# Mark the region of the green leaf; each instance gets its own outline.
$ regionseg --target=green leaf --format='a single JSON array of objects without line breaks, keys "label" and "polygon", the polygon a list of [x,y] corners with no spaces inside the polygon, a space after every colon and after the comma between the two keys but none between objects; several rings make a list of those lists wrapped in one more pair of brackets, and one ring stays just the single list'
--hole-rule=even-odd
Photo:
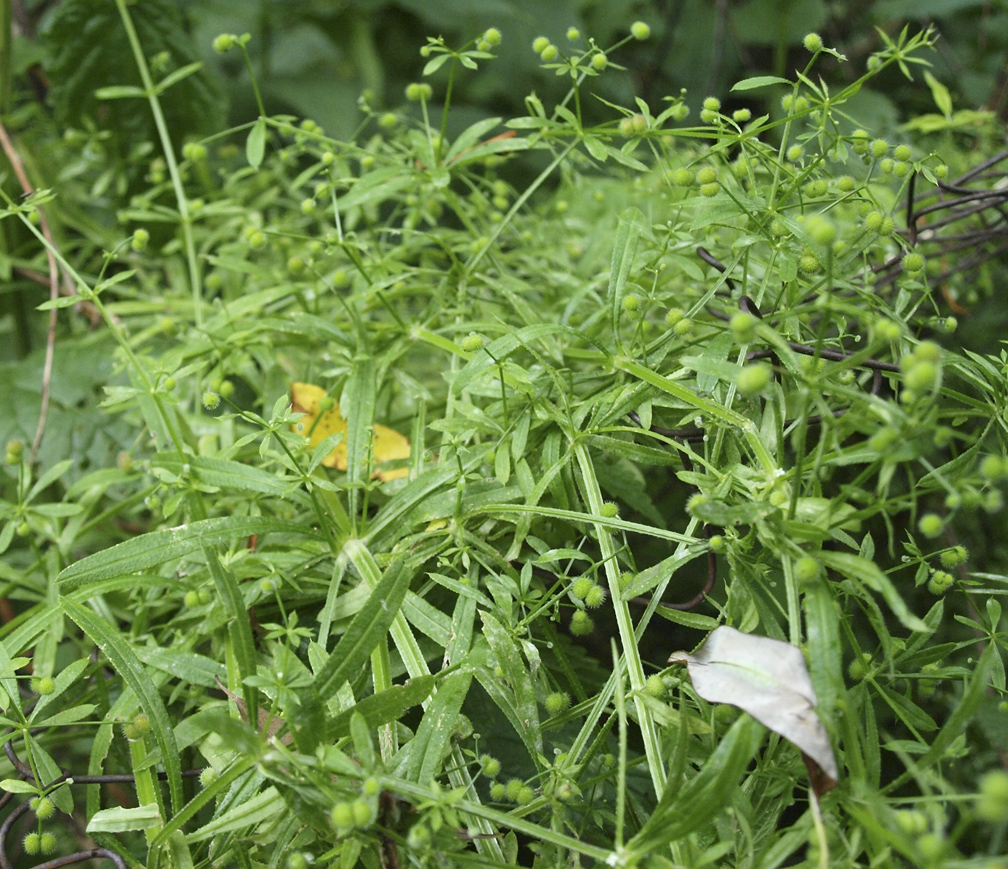
[{"label": "green leaf", "polygon": [[774,85],[793,85],[788,79],[777,76],[768,75],[747,78],[740,81],[733,85],[731,89],[732,92],[737,92],[753,90]]},{"label": "green leaf", "polygon": [[203,64],[200,60],[183,66],[167,75],[157,83],[155,89],[158,94],[162,94],[177,83],[199,71],[203,68]]},{"label": "green leaf", "polygon": [[636,835],[626,845],[627,851],[644,856],[655,846],[677,840],[696,832],[730,805],[732,794],[763,739],[764,729],[758,722],[746,715],[741,715],[732,726],[698,773],[681,788],[668,788],[651,816]]},{"label": "green leaf", "polygon": [[501,124],[501,117],[493,117],[480,120],[471,125],[458,135],[447,152],[444,161],[446,165],[452,163],[454,159],[473,147],[489,132]]},{"label": "green leaf", "polygon": [[133,98],[143,98],[147,95],[141,87],[133,86],[109,86],[96,89],[94,93],[96,99],[101,100],[111,100]]},{"label": "green leaf", "polygon": [[387,568],[383,577],[359,612],[355,616],[323,667],[316,675],[313,685],[319,697],[326,698],[360,671],[367,663],[374,648],[383,641],[405,597],[412,575],[402,560],[396,560]]},{"label": "green leaf", "polygon": [[904,626],[914,631],[930,632],[928,626],[918,617],[911,613],[905,602],[896,590],[891,581],[873,562],[850,553],[826,550],[822,550],[818,556],[820,561],[828,567],[842,574],[855,583],[865,585],[882,596],[894,614]]},{"label": "green leaf", "polygon": [[519,649],[513,635],[489,612],[479,612],[483,623],[483,633],[503,672],[503,678],[507,686],[504,690],[505,694],[513,693],[515,703],[514,707],[520,727],[519,733],[528,745],[534,747],[533,758],[542,752],[542,738],[539,722],[538,710],[533,683],[530,675],[523,665]]},{"label": "green leaf", "polygon": [[258,169],[262,163],[265,151],[265,143],[267,126],[265,118],[260,117],[253,126],[247,138],[246,145],[246,157],[249,164],[253,169]]},{"label": "green leaf", "polygon": [[298,481],[284,479],[262,469],[237,461],[211,456],[188,456],[184,459],[176,453],[162,453],[151,459],[151,468],[167,471],[178,479],[189,473],[198,484],[217,487],[231,491],[242,491],[260,493],[282,498],[307,506],[308,501],[303,492],[298,490]]},{"label": "green leaf", "polygon": [[284,816],[284,801],[275,787],[271,786],[264,791],[246,800],[208,823],[194,832],[187,835],[189,842],[199,842],[224,833],[236,832],[247,829],[264,821],[275,820]]},{"label": "green leaf", "polygon": [[138,698],[142,709],[152,724],[152,734],[160,752],[167,776],[173,811],[177,812],[184,804],[179,751],[176,744],[171,722],[163,702],[140,661],[136,656],[125,637],[113,626],[99,617],[91,610],[72,600],[61,598],[60,604],[63,610],[85,633],[98,647],[117,673]]},{"label": "green leaf", "polygon": [[457,723],[457,719],[472,682],[472,672],[456,671],[442,681],[432,702],[427,706],[422,720],[410,745],[410,752],[405,774],[408,779],[423,784],[428,784],[442,773],[442,761]]},{"label": "green leaf", "polygon": [[313,534],[302,525],[257,517],[221,517],[192,522],[187,524],[138,536],[87,557],[65,568],[56,579],[62,593],[99,580],[136,573],[199,550],[204,546],[225,542],[237,537],[260,536],[273,532],[289,534]]},{"label": "green leaf", "polygon": [[0,782],[0,789],[9,793],[29,794],[36,795],[39,793],[39,788],[33,783],[16,779],[5,779]]},{"label": "green leaf", "polygon": [[366,697],[356,702],[354,706],[333,717],[327,725],[326,738],[332,742],[350,735],[350,718],[354,712],[363,717],[369,729],[375,730],[384,725],[398,720],[405,710],[423,703],[430,695],[436,682],[433,676],[422,676],[411,679],[403,685],[396,685],[389,689]]},{"label": "green leaf", "polygon": [[644,216],[635,206],[624,211],[620,216],[614,242],[610,265],[608,293],[611,327],[622,353],[622,341],[620,336],[619,321],[628,277],[633,268],[635,256]]},{"label": "green leaf", "polygon": [[119,833],[151,829],[158,827],[163,823],[157,804],[150,804],[131,808],[126,808],[118,806],[97,811],[87,823],[86,831],[88,834],[99,833]]}]

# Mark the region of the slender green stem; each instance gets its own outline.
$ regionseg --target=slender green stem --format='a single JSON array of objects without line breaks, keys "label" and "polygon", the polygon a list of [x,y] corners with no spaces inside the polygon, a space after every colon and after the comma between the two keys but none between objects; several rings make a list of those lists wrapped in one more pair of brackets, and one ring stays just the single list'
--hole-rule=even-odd
[{"label": "slender green stem", "polygon": [[[615,546],[609,531],[603,524],[595,522],[595,528],[612,603],[616,618],[622,652],[625,660],[645,749],[649,771],[656,796],[660,798],[665,789],[666,777],[659,737],[650,711],[640,695],[645,685],[644,671],[627,602],[621,597]],[[591,458],[585,442],[576,442],[573,449],[581,473],[583,486],[589,509],[594,516],[601,516],[604,502]]]},{"label": "slender green stem", "polygon": [[202,327],[202,287],[189,206],[176,159],[172,141],[161,107],[157,89],[151,77],[146,58],[124,0],[115,0],[120,14],[153,116],[174,191],[182,230],[194,310],[194,321],[197,327]]}]

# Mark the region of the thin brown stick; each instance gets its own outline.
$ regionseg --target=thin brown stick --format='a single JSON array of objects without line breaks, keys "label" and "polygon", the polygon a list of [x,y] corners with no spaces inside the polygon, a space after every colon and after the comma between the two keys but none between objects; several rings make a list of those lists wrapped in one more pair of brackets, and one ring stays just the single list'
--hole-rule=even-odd
[{"label": "thin brown stick", "polygon": [[[34,463],[44,434],[48,412],[57,323],[57,310],[54,306],[49,313],[49,319],[41,388],[41,398],[39,418],[29,457],[29,465]],[[36,206],[40,218],[39,227],[47,242],[46,253],[49,269],[49,277],[50,301],[55,301],[59,295],[59,268],[52,250],[55,244],[42,207]],[[22,161],[4,126],[0,121],[0,142],[26,197],[35,191],[29,180]]]}]

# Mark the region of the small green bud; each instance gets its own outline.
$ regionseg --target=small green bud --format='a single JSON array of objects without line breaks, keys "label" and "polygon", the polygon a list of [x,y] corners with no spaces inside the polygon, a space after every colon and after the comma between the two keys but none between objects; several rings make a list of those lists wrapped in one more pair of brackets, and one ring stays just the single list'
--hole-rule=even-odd
[{"label": "small green bud", "polygon": [[806,274],[815,274],[820,271],[821,265],[818,258],[813,253],[805,253],[799,258],[798,265],[799,270]]},{"label": "small green bud", "polygon": [[836,226],[830,219],[820,215],[815,215],[810,217],[806,222],[806,229],[811,239],[816,243],[824,246],[832,244],[836,238],[837,232]]},{"label": "small green bud", "polygon": [[351,809],[353,820],[353,826],[356,828],[363,828],[369,826],[373,819],[372,810],[368,803],[361,799],[357,799],[351,805]]},{"label": "small green bud", "polygon": [[55,690],[55,683],[52,677],[34,677],[31,681],[31,687],[34,692],[41,696],[48,696],[53,694]]},{"label": "small green bud", "polygon": [[215,770],[210,767],[206,767],[200,772],[199,779],[200,784],[204,789],[209,787],[217,780],[218,776]]},{"label": "small green bud", "polygon": [[131,248],[137,252],[145,251],[149,241],[149,233],[146,229],[140,228],[134,231],[131,241]]},{"label": "small green bud", "polygon": [[565,711],[570,705],[570,696],[565,692],[552,692],[545,697],[544,705],[547,712],[552,716],[558,715]]},{"label": "small green bud", "polygon": [[535,799],[535,791],[529,786],[525,785],[520,790],[517,795],[515,802],[519,805],[523,806],[528,805]]},{"label": "small green bud", "polygon": [[632,36],[636,39],[642,41],[648,39],[651,34],[651,28],[647,23],[637,20],[631,26],[630,31]]},{"label": "small green bud", "polygon": [[928,583],[928,590],[933,594],[937,596],[943,595],[954,583],[954,579],[950,573],[943,571],[935,571],[932,575]]},{"label": "small green bud", "polygon": [[540,57],[543,62],[549,63],[555,61],[559,55],[559,50],[556,45],[550,43],[540,53]]},{"label": "small green bud", "polygon": [[354,816],[352,808],[348,802],[343,801],[338,803],[332,807],[330,814],[330,818],[334,826],[342,830],[351,829],[354,825]]},{"label": "small green bud", "polygon": [[693,321],[688,318],[682,318],[673,325],[673,332],[680,337],[684,337],[690,334],[693,329]]},{"label": "small green bud", "polygon": [[876,159],[880,159],[886,156],[889,147],[887,142],[883,139],[875,139],[870,144],[869,149],[872,157]]},{"label": "small green bud", "polygon": [[508,800],[516,801],[520,792],[525,785],[520,779],[512,778],[506,783],[506,796]]},{"label": "small green bud", "polygon": [[212,45],[214,50],[219,53],[225,53],[231,49],[237,42],[237,37],[232,34],[221,34],[214,38]]},{"label": "small green bud", "polygon": [[904,161],[910,160],[911,156],[911,149],[906,144],[901,144],[894,149],[894,156],[897,160]]},{"label": "small green bud", "polygon": [[326,395],[321,398],[318,403],[318,408],[321,413],[325,413],[332,409],[335,405],[335,401],[333,397],[329,395]]},{"label": "small green bud", "polygon": [[46,820],[52,817],[55,811],[55,806],[51,798],[47,796],[33,798],[30,802],[30,807],[40,821]]},{"label": "small green bud", "polygon": [[884,218],[881,212],[876,210],[869,212],[865,218],[865,225],[867,229],[873,232],[878,232],[882,226]]},{"label": "small green bud", "polygon": [[896,823],[901,831],[910,836],[919,836],[926,832],[928,827],[927,819],[923,812],[907,810],[901,810],[896,813]]},{"label": "small green bud", "polygon": [[494,783],[490,789],[490,795],[491,799],[497,802],[503,801],[506,797],[506,788],[504,784],[500,783]]},{"label": "small green bud", "polygon": [[608,59],[605,53],[600,52],[594,55],[591,60],[591,66],[597,71],[602,71],[608,66]]},{"label": "small green bud", "polygon": [[940,555],[940,561],[943,567],[951,569],[960,565],[966,562],[968,558],[968,551],[963,545],[958,545],[943,551]]},{"label": "small green bud", "polygon": [[887,157],[880,160],[879,167],[882,173],[887,174],[892,174],[894,171],[895,161]]},{"label": "small green bud", "polygon": [[799,162],[803,156],[804,150],[802,146],[798,144],[794,144],[787,149],[786,156],[787,160],[793,163]]},{"label": "small green bud", "polygon": [[943,164],[939,164],[939,165],[935,167],[934,172],[935,177],[940,180],[947,178],[949,169],[947,165]]},{"label": "small green bud", "polygon": [[924,257],[920,254],[915,252],[911,252],[903,255],[902,263],[904,271],[912,275],[917,274],[924,268]]},{"label": "small green bud", "polygon": [[630,313],[636,312],[638,310],[640,302],[640,297],[632,293],[625,296],[622,301],[622,307],[625,312]]},{"label": "small green bud", "polygon": [[645,685],[645,691],[651,696],[657,699],[663,698],[666,693],[666,689],[663,678],[657,674],[653,674],[647,678]]},{"label": "small green bud", "polygon": [[859,129],[853,132],[851,138],[851,147],[855,154],[860,155],[866,155],[870,146],[870,137],[867,131]]},{"label": "small green bud", "polygon": [[999,823],[1008,817],[1008,774],[1003,770],[997,769],[986,773],[980,780],[976,808],[978,816],[985,821],[992,823]]},{"label": "small green bud", "polygon": [[794,577],[800,584],[804,585],[810,583],[819,577],[820,569],[820,564],[816,559],[810,556],[805,556],[796,561],[793,568]]},{"label": "small green bud", "polygon": [[756,335],[756,329],[759,322],[758,318],[748,312],[740,311],[731,316],[730,327],[736,341],[741,344],[749,343],[755,339]]},{"label": "small green bud", "polygon": [[604,502],[601,508],[601,515],[606,518],[615,518],[619,512],[618,505],[613,502]]},{"label": "small green bud", "polygon": [[587,636],[594,628],[594,623],[590,616],[582,610],[576,610],[571,617],[570,626],[571,633],[575,636]]},{"label": "small green bud", "polygon": [[703,104],[703,109],[709,112],[719,112],[722,104],[718,98],[712,96],[704,99]]},{"label": "small green bud", "polygon": [[485,754],[480,757],[481,772],[487,776],[493,778],[499,774],[501,767],[500,761],[490,755]]},{"label": "small green bud", "polygon": [[220,394],[209,390],[203,393],[202,398],[202,404],[205,409],[209,410],[213,410],[219,407],[221,402]]},{"label": "small green bud", "polygon": [[739,394],[746,396],[753,395],[767,388],[772,380],[773,376],[771,367],[764,363],[748,363],[742,367],[737,376],[736,384]]},{"label": "small green bud", "polygon": [[602,605],[606,598],[606,590],[597,584],[591,587],[584,596],[584,602],[587,608],[596,608]]},{"label": "small green bud", "polygon": [[933,539],[939,536],[943,529],[944,523],[939,515],[932,513],[926,513],[920,519],[918,523],[918,528],[921,534],[929,539]]},{"label": "small green bud", "polygon": [[821,37],[816,32],[810,32],[804,37],[803,44],[807,51],[815,53],[822,51],[823,47],[823,42]]},{"label": "small green bud", "polygon": [[716,553],[722,552],[726,547],[726,543],[725,538],[721,535],[714,535],[709,538],[708,544],[711,550]]},{"label": "small green bud", "polygon": [[856,187],[856,181],[851,175],[843,175],[836,179],[836,184],[839,191],[846,193],[852,192]]},{"label": "small green bud", "polygon": [[751,118],[751,111],[745,107],[734,111],[732,115],[733,120],[737,123],[747,123]]},{"label": "small green bud", "polygon": [[571,590],[572,595],[578,599],[583,601],[589,592],[591,588],[595,587],[596,583],[589,577],[580,577],[572,583]]},{"label": "small green bud", "polygon": [[548,38],[544,36],[539,36],[532,42],[532,50],[537,54],[541,54],[546,47],[550,45],[550,42]]},{"label": "small green bud", "polygon": [[673,171],[671,178],[674,185],[678,187],[690,187],[695,183],[696,177],[695,173],[691,170],[687,168],[680,168]]},{"label": "small green bud", "polygon": [[717,171],[712,167],[702,167],[696,174],[696,182],[701,185],[711,183],[717,181]]},{"label": "small green bud", "polygon": [[483,40],[490,46],[496,46],[500,44],[502,39],[502,35],[499,29],[492,27],[486,30],[483,35]]},{"label": "small green bud", "polygon": [[716,181],[700,185],[700,194],[707,198],[712,198],[718,194],[721,188],[719,182]]},{"label": "small green bud", "polygon": [[572,26],[567,30],[566,37],[570,42],[577,42],[581,37],[581,33],[577,28]]},{"label": "small green bud", "polygon": [[914,363],[904,375],[904,383],[907,388],[917,393],[923,392],[932,389],[937,379],[938,373],[936,365],[930,361],[920,360]]},{"label": "small green bud", "polygon": [[471,353],[479,351],[485,344],[483,336],[475,332],[471,332],[466,337],[462,339],[461,344],[463,351]]},{"label": "small green bud", "polygon": [[22,845],[24,852],[31,856],[38,854],[40,850],[40,834],[36,832],[31,832],[24,836]]}]

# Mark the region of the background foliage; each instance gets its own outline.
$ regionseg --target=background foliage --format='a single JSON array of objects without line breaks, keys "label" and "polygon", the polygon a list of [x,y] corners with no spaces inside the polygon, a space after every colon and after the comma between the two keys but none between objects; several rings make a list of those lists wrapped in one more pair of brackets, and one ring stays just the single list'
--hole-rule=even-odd
[{"label": "background foliage", "polygon": [[[863,3],[850,15],[823,3],[260,3],[181,4],[155,1],[25,7],[3,116],[37,192],[28,199],[8,172],[3,228],[5,354],[0,435],[9,441],[0,508],[5,625],[0,632],[0,696],[10,749],[8,850],[71,853],[91,841],[129,863],[265,865],[542,865],[610,860],[623,865],[998,865],[1008,825],[1003,618],[1006,365],[1001,346],[1004,198],[999,189],[1003,9],[980,3]],[[792,642],[804,651],[841,771],[839,787],[812,802],[799,752],[728,707],[706,704],[668,654],[693,647],[718,623]],[[295,380],[321,384],[347,415],[345,474],[320,466],[333,441],[307,452],[287,395]],[[377,420],[411,436],[407,478],[374,478],[369,429]],[[51,230],[65,295],[50,303],[40,210]],[[45,437],[32,449],[44,378],[52,383]],[[52,374],[44,366],[48,310],[58,311]],[[97,777],[84,786],[59,784],[60,770]],[[713,591],[697,608],[677,609],[712,580]],[[630,37],[635,18],[650,22],[649,39]],[[903,26],[909,12],[938,27]],[[555,51],[529,50],[540,35]]]}]

